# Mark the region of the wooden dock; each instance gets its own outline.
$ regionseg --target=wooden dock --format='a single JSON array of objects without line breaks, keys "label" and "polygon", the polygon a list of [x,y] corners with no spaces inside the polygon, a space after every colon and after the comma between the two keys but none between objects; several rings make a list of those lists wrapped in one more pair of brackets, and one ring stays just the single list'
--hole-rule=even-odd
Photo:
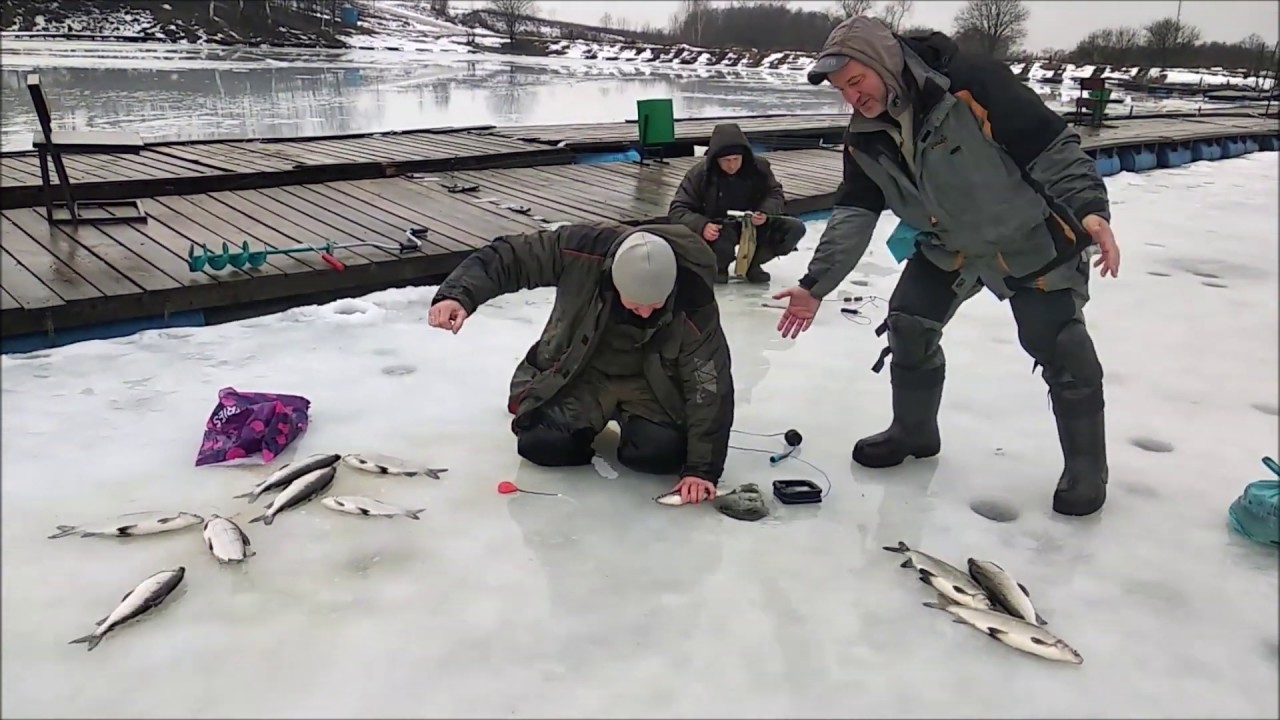
[{"label": "wooden dock", "polygon": [[[583,125],[443,127],[413,131],[325,136],[296,139],[217,140],[149,143],[138,155],[65,155],[69,176],[80,199],[99,200],[151,197],[396,176],[413,173],[568,164],[580,153],[624,151],[636,143],[637,133],[635,122]],[[752,140],[774,150],[838,143],[848,122],[848,115],[792,115],[686,119],[676,121],[676,141],[664,151],[669,158],[691,155],[694,145],[706,145],[716,123],[737,122]],[[1139,136],[1156,143],[1168,134],[1207,133],[1212,124],[1257,119],[1245,109],[1226,109],[1191,118],[1176,118],[1169,114],[1112,120],[1092,141],[1099,147],[1127,144]],[[0,153],[0,210],[42,205],[38,160],[34,150]]]},{"label": "wooden dock", "polygon": [[[395,176],[406,173],[472,169],[491,167],[525,167],[572,162],[573,152],[567,149],[460,129],[444,128],[409,132],[283,140],[196,141],[148,144],[139,155],[64,155],[69,177],[79,198],[97,200],[148,197],[354,179]],[[42,203],[38,157],[33,150],[0,154],[0,209],[35,206]]]},{"label": "wooden dock", "polygon": [[[131,160],[155,174],[169,168],[206,168],[209,156],[219,158],[225,175],[249,174],[285,178],[252,186],[222,186],[210,191],[159,193],[142,201],[148,222],[52,227],[43,218],[43,207],[6,207],[0,214],[0,336],[67,337],[67,331],[134,319],[160,327],[176,314],[198,312],[202,323],[272,311],[300,302],[315,302],[399,285],[435,283],[471,252],[500,234],[537,230],[556,222],[611,220],[636,224],[665,218],[668,202],[695,157],[671,158],[665,163],[542,164],[538,166],[460,169],[457,163],[431,171],[403,171],[413,152],[443,154],[465,140],[476,155],[512,142],[525,154],[531,145],[541,151],[572,153],[527,140],[481,135],[482,129],[456,129],[446,133],[403,133],[391,136],[250,143],[194,143],[181,145],[184,156],[163,145]],[[1280,135],[1277,118],[1203,117],[1193,121],[1162,118],[1117,122],[1098,130],[1081,129],[1086,149],[1130,147],[1217,137],[1259,137]],[[788,213],[796,214],[829,208],[842,171],[839,146],[766,153],[786,191]],[[203,245],[220,252],[225,241],[235,249],[246,241],[252,250],[367,242],[386,244],[335,250],[346,270],[334,271],[316,254],[272,255],[262,268],[189,271],[188,250]],[[363,162],[386,162],[395,172],[341,177],[327,181],[290,182],[283,167],[350,168]],[[403,255],[394,250],[409,228],[428,228],[422,250]],[[495,152],[487,162],[502,165],[504,156]],[[475,191],[450,193],[449,189],[475,185]],[[104,160],[84,157],[85,169]]]},{"label": "wooden dock", "polygon": [[[668,202],[694,158],[680,158],[661,164],[614,163],[459,172],[427,178],[384,178],[162,197],[143,200],[149,222],[50,227],[41,208],[11,208],[0,213],[0,303],[0,327],[6,337],[144,317],[161,317],[192,310],[212,311],[322,293],[367,292],[379,287],[438,279],[475,249],[500,234],[536,230],[554,221],[611,220],[635,223],[665,217]],[[247,240],[252,249],[373,241],[395,246],[411,226],[430,230],[423,251],[404,255],[370,246],[334,252],[347,268],[340,272],[327,267],[316,254],[274,255],[263,268],[188,271],[187,255],[193,242],[220,251],[224,240],[234,245]],[[786,189],[789,212],[803,212],[828,206],[839,179],[839,154],[828,149],[775,153],[771,158]],[[476,192],[449,193],[446,184],[479,185]],[[527,214],[509,208],[514,204],[529,208]]]}]

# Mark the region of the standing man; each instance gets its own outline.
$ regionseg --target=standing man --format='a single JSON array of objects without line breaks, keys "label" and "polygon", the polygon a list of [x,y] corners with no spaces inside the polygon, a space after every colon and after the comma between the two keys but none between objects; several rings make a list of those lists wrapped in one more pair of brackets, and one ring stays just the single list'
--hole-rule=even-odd
[{"label": "standing man", "polygon": [[876,469],[938,454],[941,448],[937,419],[945,373],[941,332],[960,305],[984,286],[1011,306],[1022,347],[1040,367],[1049,389],[1065,464],[1053,500],[1053,509],[1062,515],[1089,515],[1104,506],[1108,473],[1104,429],[1103,372],[1081,312],[1088,298],[1089,271],[1086,248],[1096,244],[1102,276],[1118,274],[1120,255],[1111,231],[1107,190],[1075,132],[998,61],[959,52],[949,37],[937,32],[918,37],[898,37],[877,20],[856,16],[836,26],[807,76],[811,84],[831,83],[855,109],[845,137],[843,178],[829,223],[799,284],[776,295],[790,300],[777,328],[792,339],[809,327],[823,297],[837,287],[862,258],[881,213],[890,208],[905,224],[922,229],[890,300],[887,318],[876,334],[888,333],[888,345],[873,368],[877,373],[890,353],[893,420],[886,430],[856,442],[853,460]]},{"label": "standing man", "polygon": [[669,204],[668,219],[687,227],[711,245],[716,257],[716,283],[728,283],[728,269],[735,259],[741,235],[739,222],[725,222],[728,211],[751,212],[740,222],[749,222],[756,230],[756,248],[745,273],[747,282],[763,284],[770,282],[770,274],[760,267],[773,258],[786,255],[795,250],[806,231],[803,221],[782,215],[785,202],[783,189],[765,158],[755,156],[745,135],[737,124],[726,123],[715,126],[704,158],[690,168]]},{"label": "standing man", "polygon": [[617,457],[620,463],[636,472],[678,475],[677,489],[686,503],[712,499],[724,468],[734,411],[734,391],[729,346],[722,331],[713,286],[714,256],[701,239],[679,225],[652,225],[635,228],[612,224],[570,224],[554,230],[499,237],[466,258],[439,287],[428,315],[430,325],[457,333],[471,314],[493,297],[527,288],[556,287],[555,302],[542,335],[518,365],[511,382],[508,406],[520,456],[543,467],[588,465],[594,456],[593,441],[610,420],[618,420],[621,429]]}]

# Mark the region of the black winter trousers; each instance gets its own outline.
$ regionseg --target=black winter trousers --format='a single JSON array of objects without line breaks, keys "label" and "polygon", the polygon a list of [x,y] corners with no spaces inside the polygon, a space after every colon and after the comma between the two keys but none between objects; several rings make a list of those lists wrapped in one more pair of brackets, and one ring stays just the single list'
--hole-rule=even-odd
[{"label": "black winter trousers", "polygon": [[[752,265],[758,267],[775,258],[787,255],[795,250],[806,232],[805,224],[797,218],[786,216],[775,216],[767,219],[765,223],[756,229],[757,250]],[[741,231],[739,222],[727,222],[721,225],[721,233],[718,239],[710,244],[716,256],[718,270],[724,272],[731,266],[735,259]],[[745,217],[741,222],[750,222]]]}]

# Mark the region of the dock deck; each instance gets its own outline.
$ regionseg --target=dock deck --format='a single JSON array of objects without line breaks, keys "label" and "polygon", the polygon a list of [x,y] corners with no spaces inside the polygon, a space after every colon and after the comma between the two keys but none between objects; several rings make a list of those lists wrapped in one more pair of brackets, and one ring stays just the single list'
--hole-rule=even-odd
[{"label": "dock deck", "polygon": [[[398,176],[403,174],[569,164],[581,153],[622,151],[635,144],[637,133],[635,122],[580,125],[446,127],[411,131],[287,139],[223,140],[149,143],[138,155],[63,155],[78,198],[90,200],[116,200]],[[668,148],[669,158],[691,154],[693,145],[706,145],[716,123],[737,122],[751,139],[773,150],[838,143],[849,115],[804,114],[676,120],[674,147]],[[1146,142],[1170,142],[1172,137],[1205,137],[1221,124],[1223,134],[1230,134],[1239,121],[1248,126],[1258,118],[1243,109],[1224,109],[1191,117],[1153,116],[1108,120],[1108,126],[1091,136],[1092,148],[1131,144],[1136,137]],[[34,151],[0,152],[0,210],[42,205],[38,158]]]},{"label": "dock deck", "polygon": [[[610,220],[635,223],[664,217],[670,197],[695,158],[679,158],[664,164],[615,163],[458,172],[429,178],[383,178],[151,198],[143,201],[149,222],[50,227],[41,208],[13,208],[0,212],[1,322],[4,337],[138,318],[255,304],[306,295],[372,288],[437,278],[449,271],[468,254],[500,234],[537,230],[549,222]],[[273,255],[263,268],[190,271],[186,259],[192,243],[220,250],[224,241],[234,246],[246,240],[252,249],[374,241],[395,246],[411,226],[430,230],[422,251],[404,255],[370,246],[334,252],[347,269],[340,272],[326,266],[317,254]],[[803,212],[824,207],[839,181],[839,154],[829,149],[774,153],[770,157],[787,192],[789,212]],[[445,183],[480,186],[477,192],[449,193]],[[509,208],[517,204],[529,208],[527,215]]]},{"label": "dock deck", "polygon": [[[537,167],[457,168],[407,174],[343,177],[329,181],[224,187],[206,192],[172,192],[143,199],[148,222],[49,226],[40,207],[6,207],[0,214],[0,337],[38,334],[67,337],[67,331],[120,322],[172,323],[174,314],[197,312],[199,323],[272,311],[298,302],[312,302],[404,284],[436,282],[475,249],[499,234],[536,230],[552,222],[611,220],[634,224],[664,219],[670,197],[696,157],[681,157],[662,163],[545,164]],[[400,169],[408,152],[445,152],[444,145],[465,137],[479,153],[487,142],[531,143],[514,138],[473,137],[474,129],[438,134],[352,139],[258,143],[259,155],[245,143],[205,143],[182,146],[218,154],[227,167],[262,168],[264,176],[288,173],[268,170],[290,162],[315,163],[307,167],[350,168],[327,160],[357,160],[350,148],[362,148],[366,158],[387,158]],[[1081,128],[1086,150],[1145,146],[1226,137],[1274,138],[1280,131],[1276,118],[1218,117],[1211,118],[1127,120],[1096,130]],[[766,153],[786,191],[788,212],[796,214],[829,208],[841,174],[839,146]],[[215,252],[247,242],[252,250],[373,241],[395,246],[413,226],[430,230],[422,250],[405,255],[371,246],[335,251],[347,270],[331,270],[317,254],[275,255],[261,268],[189,271],[188,249],[205,245]],[[478,186],[475,192],[449,192],[449,185]],[[199,168],[205,161],[192,155],[181,160]]]}]

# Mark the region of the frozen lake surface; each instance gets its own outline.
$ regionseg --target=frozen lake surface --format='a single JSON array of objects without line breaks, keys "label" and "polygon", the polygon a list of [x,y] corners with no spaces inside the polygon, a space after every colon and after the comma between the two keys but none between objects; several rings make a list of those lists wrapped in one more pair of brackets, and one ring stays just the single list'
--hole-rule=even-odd
[{"label": "frozen lake surface", "polygon": [[[854,440],[882,428],[889,416],[889,379],[868,371],[882,345],[871,330],[824,306],[814,327],[797,341],[780,340],[762,290],[733,284],[721,290],[739,397],[737,428],[760,433],[798,428],[806,438],[801,456],[829,473],[835,488],[821,506],[780,507],[758,524],[733,521],[704,506],[669,508],[651,502],[673,480],[633,475],[615,464],[606,438],[596,467],[545,471],[518,460],[504,407],[509,373],[542,327],[552,299],[547,289],[507,296],[483,308],[456,337],[426,326],[432,288],[403,289],[216,327],[161,331],[2,359],[3,707],[4,717],[1275,717],[1277,697],[1277,553],[1231,534],[1225,512],[1246,483],[1265,476],[1258,458],[1277,452],[1277,155],[1263,154],[1108,180],[1123,257],[1120,279],[1095,280],[1089,318],[1107,373],[1110,499],[1101,514],[1084,520],[1056,517],[1049,507],[1061,460],[1044,384],[1018,345],[1009,308],[984,293],[963,308],[944,340],[950,365],[941,418],[941,456],[881,472],[850,465]],[[192,467],[205,419],[227,385],[241,390],[298,393],[313,400],[311,429],[294,445],[295,452],[370,452],[449,469],[442,479],[388,478],[340,470],[333,494],[364,494],[425,511],[421,521],[362,519],[308,504],[266,527],[246,521],[262,509],[233,499],[265,473],[263,467]],[[997,561],[1027,585],[1050,628],[1082,652],[1083,666],[1052,663],[1014,651],[919,604],[933,595],[881,547],[902,542],[960,565],[970,556]],[[236,516],[259,554],[242,567],[220,567],[205,550],[198,528],[133,540],[46,538],[56,526],[155,508]],[[91,654],[67,641],[85,634],[144,576],[185,565],[185,591],[146,621],[116,630]],[[894,223],[885,218],[867,260],[841,291],[888,296],[898,273],[883,244]],[[731,452],[726,485],[813,474],[800,463],[769,464],[758,454]],[[800,275],[824,224],[812,221],[801,251],[771,266],[775,290]],[[976,500],[998,502],[1017,519],[995,524],[969,509]],[[503,479],[571,499],[497,494]]]},{"label": "frozen lake surface", "polygon": [[[27,149],[37,124],[24,84],[27,73],[40,72],[59,127],[133,130],[149,140],[237,137],[286,137],[458,125],[617,122],[635,118],[635,100],[670,96],[677,118],[789,113],[838,113],[847,110],[837,93],[808,85],[801,72],[668,65],[649,63],[431,51],[353,50],[330,51],[71,42],[43,42],[6,39],[0,57],[0,96],[5,112],[1,141],[4,150]],[[1197,106],[1185,100],[1155,101],[1134,96],[1132,103],[1109,105],[1109,113],[1143,112]],[[1075,106],[1077,86],[1032,84],[1048,105],[1060,110]]]}]

